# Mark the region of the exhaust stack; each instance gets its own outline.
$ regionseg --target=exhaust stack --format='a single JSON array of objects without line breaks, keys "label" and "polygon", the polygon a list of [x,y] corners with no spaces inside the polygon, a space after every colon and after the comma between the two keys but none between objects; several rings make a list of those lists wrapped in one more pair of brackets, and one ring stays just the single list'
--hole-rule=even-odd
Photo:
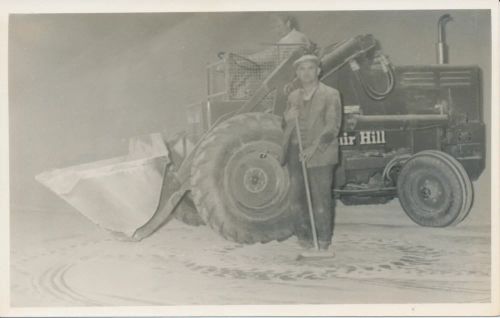
[{"label": "exhaust stack", "polygon": [[444,14],[439,18],[438,23],[438,42],[436,43],[437,55],[437,63],[440,64],[448,64],[449,60],[448,53],[448,46],[446,42],[446,32],[445,27],[447,23],[453,20],[453,18],[448,14]]}]

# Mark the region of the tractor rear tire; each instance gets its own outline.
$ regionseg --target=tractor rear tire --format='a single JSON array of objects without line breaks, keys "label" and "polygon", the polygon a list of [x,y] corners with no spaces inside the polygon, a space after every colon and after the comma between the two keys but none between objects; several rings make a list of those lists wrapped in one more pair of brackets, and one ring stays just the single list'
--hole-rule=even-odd
[{"label": "tractor rear tire", "polygon": [[290,208],[290,183],[287,168],[280,166],[281,145],[283,136],[280,117],[271,114],[259,113],[247,113],[232,117],[215,127],[201,143],[194,156],[191,172],[191,188],[193,200],[202,218],[209,226],[228,240],[246,244],[263,243],[275,240],[282,241],[293,235],[296,217]]},{"label": "tractor rear tire", "polygon": [[472,183],[469,176],[461,163],[454,158],[450,155],[444,152],[436,150],[427,150],[417,153],[420,155],[428,155],[440,158],[443,160],[447,161],[450,166],[454,169],[456,174],[460,176],[462,187],[464,188],[466,200],[460,214],[457,218],[451,225],[455,225],[459,223],[465,219],[468,215],[471,209],[474,197],[474,192],[473,188]]},{"label": "tractor rear tire", "polygon": [[397,190],[400,203],[407,215],[416,223],[422,226],[433,227],[444,227],[460,223],[468,214],[472,205],[473,193],[471,181],[460,163],[448,154],[437,151],[422,151],[411,157],[404,165],[398,177]]}]

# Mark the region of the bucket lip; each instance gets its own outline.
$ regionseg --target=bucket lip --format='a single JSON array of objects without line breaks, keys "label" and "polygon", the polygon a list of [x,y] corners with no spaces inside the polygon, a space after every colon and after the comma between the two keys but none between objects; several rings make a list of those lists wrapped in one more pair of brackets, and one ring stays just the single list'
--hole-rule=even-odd
[{"label": "bucket lip", "polygon": [[140,168],[145,166],[147,167],[141,170],[149,169],[149,170],[153,169],[151,162],[161,162],[160,173],[163,174],[169,163],[168,157],[162,156],[131,160],[113,165],[108,165],[92,169],[75,171],[74,167],[70,167],[62,169],[55,169],[41,173],[35,176],[35,179],[58,195],[62,196],[71,192],[80,181],[91,179],[97,179],[120,174],[123,173],[129,173]]},{"label": "bucket lip", "polygon": [[[62,168],[54,168],[43,172],[35,176],[35,179],[43,183],[43,181],[54,177],[54,175],[74,174],[84,174],[89,173],[89,171],[97,172],[106,171],[118,171],[125,168],[130,168],[130,166],[144,165],[148,163],[149,161],[163,157],[167,161],[167,165],[171,161],[169,157],[169,151],[162,139],[161,134],[157,133],[152,134],[136,136],[130,139],[129,144],[129,151],[127,154],[100,160],[73,165]],[[134,158],[130,149],[130,145],[134,142],[145,136],[150,138],[151,147],[155,148],[155,152],[141,157],[141,156]]]},{"label": "bucket lip", "polygon": [[[58,194],[62,194],[70,192],[79,181],[83,179],[99,178],[115,174],[131,172],[131,170],[146,166],[151,166],[158,163],[162,164],[161,170],[166,169],[170,161],[168,149],[162,139],[161,134],[155,133],[145,136],[139,136],[131,138],[129,142],[129,152],[125,155],[70,166],[63,168],[58,168],[45,171],[35,176],[36,180]],[[149,140],[145,139],[147,136]]]},{"label": "bucket lip", "polygon": [[51,179],[56,175],[63,177],[65,175],[74,174],[83,177],[91,171],[94,173],[113,172],[118,172],[132,167],[133,166],[143,166],[148,164],[152,161],[163,160],[170,162],[167,154],[160,155],[151,157],[126,160],[127,156],[123,156],[106,159],[88,163],[84,163],[79,165],[75,165],[63,168],[58,168],[45,171],[35,176],[38,181],[42,182],[46,180]]}]

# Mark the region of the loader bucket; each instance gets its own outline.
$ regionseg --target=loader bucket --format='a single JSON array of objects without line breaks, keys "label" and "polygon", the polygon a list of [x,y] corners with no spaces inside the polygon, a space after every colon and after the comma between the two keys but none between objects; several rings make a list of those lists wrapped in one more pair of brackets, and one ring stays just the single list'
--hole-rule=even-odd
[{"label": "loader bucket", "polygon": [[132,138],[129,143],[129,153],[125,156],[44,172],[36,176],[36,179],[96,224],[111,231],[120,232],[129,237],[133,235],[134,231],[150,220],[158,207],[165,172],[169,163],[168,151],[160,134],[151,134],[151,135]]}]

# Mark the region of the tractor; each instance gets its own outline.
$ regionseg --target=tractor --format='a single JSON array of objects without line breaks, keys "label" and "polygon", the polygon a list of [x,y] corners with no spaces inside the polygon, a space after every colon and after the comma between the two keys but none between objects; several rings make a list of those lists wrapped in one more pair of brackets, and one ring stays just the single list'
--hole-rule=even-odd
[{"label": "tractor", "polygon": [[[448,65],[448,50],[445,34],[446,23],[452,19],[449,15],[443,15],[438,22],[437,63],[433,65],[393,65],[382,51],[379,43],[372,34],[359,35],[317,50],[321,63],[320,80],[341,92],[343,111],[342,128],[339,136],[340,152],[339,164],[335,171],[332,196],[348,205],[383,204],[397,197],[405,213],[419,226],[444,227],[457,224],[467,217],[473,202],[472,181],[479,177],[485,166],[485,126],[482,119],[481,70],[477,65]],[[248,244],[285,240],[294,234],[295,215],[289,211],[296,198],[291,197],[289,189],[290,183],[287,167],[280,164],[281,146],[283,135],[281,123],[289,92],[295,81],[293,62],[310,51],[301,46],[275,44],[266,49],[265,54],[247,55],[232,53],[220,53],[218,61],[207,65],[207,98],[203,101],[186,107],[188,126],[186,130],[164,140],[168,159],[158,170],[161,177],[157,200],[151,213],[137,224],[136,230],[128,233],[141,239],[149,235],[173,217],[191,225],[207,225],[228,240]],[[48,180],[55,177],[54,173],[37,178],[50,188]],[[73,198],[65,197],[70,204]]]}]

